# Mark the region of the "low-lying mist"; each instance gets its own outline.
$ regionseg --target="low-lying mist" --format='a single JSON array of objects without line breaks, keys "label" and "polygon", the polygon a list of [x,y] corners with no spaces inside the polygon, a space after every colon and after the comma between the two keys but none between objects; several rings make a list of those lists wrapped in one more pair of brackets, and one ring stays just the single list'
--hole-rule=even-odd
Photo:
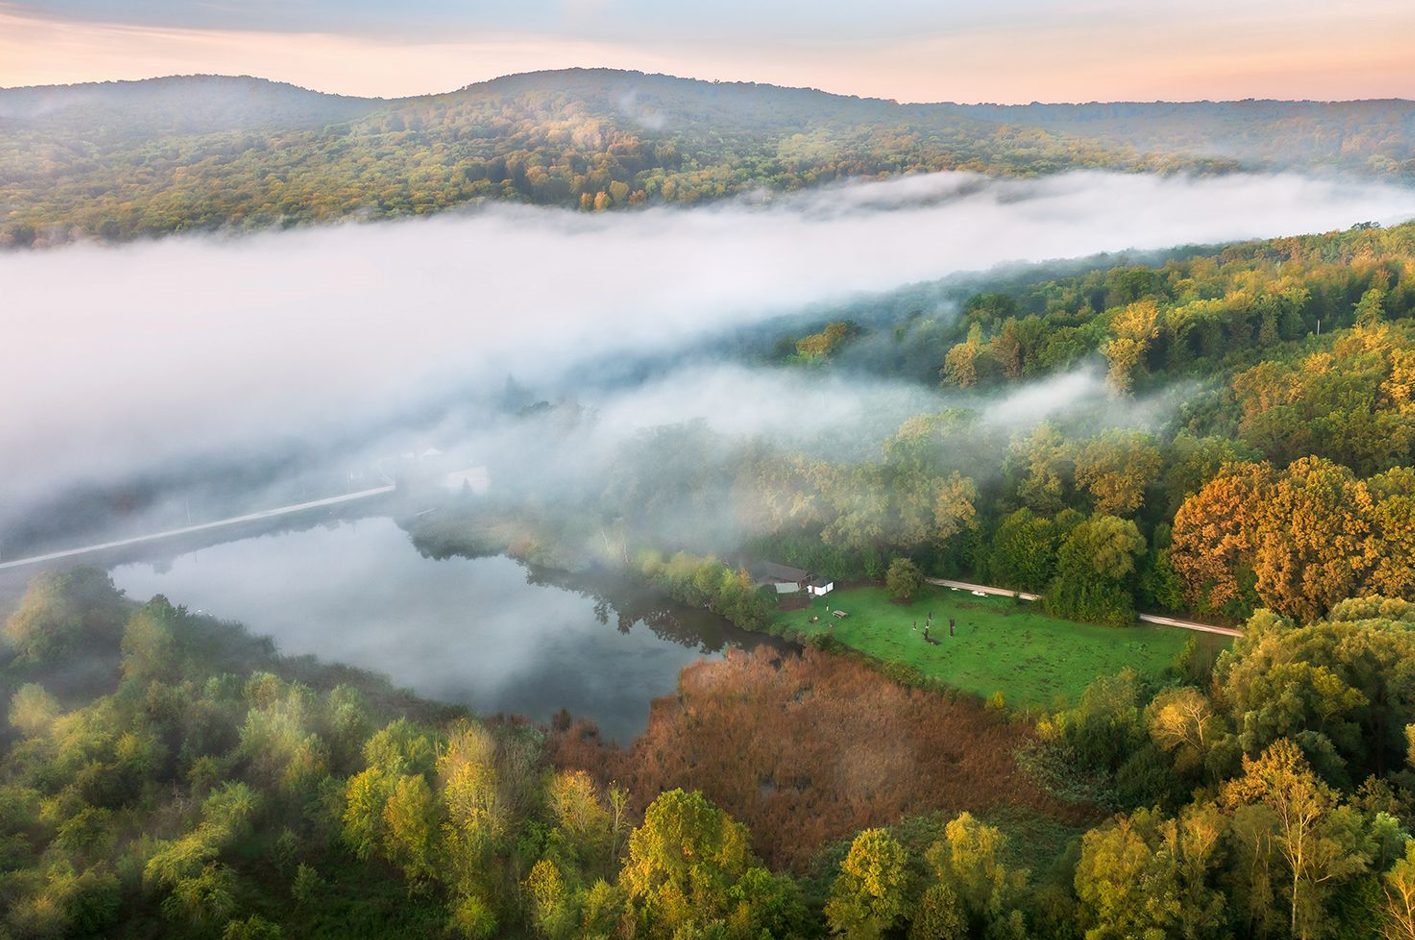
[{"label": "low-lying mist", "polygon": [[[1369,220],[1389,222],[1415,216],[1415,190],[1277,175],[1201,178],[1079,173],[1023,182],[950,173],[830,188],[771,200],[742,200],[709,208],[594,214],[499,206],[423,220],[235,237],[182,237],[122,247],[81,246],[0,257],[10,356],[0,375],[0,451],[6,457],[2,520],[76,485],[107,484],[199,456],[235,455],[294,440],[310,446],[366,428],[397,427],[397,416],[461,401],[472,411],[498,394],[509,373],[547,397],[586,398],[584,364],[624,356],[685,356],[722,333],[818,304],[995,265],[1327,230]],[[642,386],[595,393],[600,427],[617,432],[698,417],[725,433],[876,425],[938,401],[918,386],[781,375],[690,355],[682,371],[661,373]],[[1100,387],[1097,376],[1082,374],[1062,391],[1087,395]],[[1012,407],[1029,415],[1055,397],[1055,388]],[[477,424],[475,413],[454,423],[459,433]]]}]

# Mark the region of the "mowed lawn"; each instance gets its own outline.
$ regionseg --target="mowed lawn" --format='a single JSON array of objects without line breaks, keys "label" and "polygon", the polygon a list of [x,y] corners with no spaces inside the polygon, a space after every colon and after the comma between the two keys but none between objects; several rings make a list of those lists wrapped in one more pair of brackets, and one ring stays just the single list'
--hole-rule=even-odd
[{"label": "mowed lawn", "polygon": [[[1192,636],[1202,644],[1227,645],[1226,637],[1146,624],[1122,628],[1076,623],[1045,615],[1037,604],[998,597],[978,597],[966,591],[926,585],[910,605],[895,604],[881,587],[842,589],[812,601],[810,608],[777,613],[778,621],[807,634],[830,633],[841,643],[881,660],[905,663],[951,686],[985,696],[1001,690],[1009,706],[1053,706],[1062,700],[1075,703],[1092,679],[1131,667],[1143,674],[1157,674],[1174,661]],[[930,646],[922,637],[930,611],[934,615],[930,635],[940,642]],[[826,609],[847,611],[848,618],[836,619]],[[956,619],[955,636],[948,637],[949,617]]]}]

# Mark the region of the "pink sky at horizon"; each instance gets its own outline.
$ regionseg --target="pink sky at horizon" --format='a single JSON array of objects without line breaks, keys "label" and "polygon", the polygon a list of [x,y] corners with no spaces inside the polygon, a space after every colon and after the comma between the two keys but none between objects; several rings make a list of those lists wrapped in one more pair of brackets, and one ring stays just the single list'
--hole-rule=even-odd
[{"label": "pink sky at horizon", "polygon": [[1301,9],[1278,21],[1231,18],[1220,31],[1205,17],[1164,20],[1163,28],[1121,21],[1107,34],[1090,21],[1006,25],[863,39],[815,37],[797,42],[746,40],[619,41],[511,31],[449,34],[445,39],[311,32],[142,25],[43,16],[0,2],[0,87],[146,78],[174,74],[249,74],[333,93],[390,97],[442,92],[509,73],[577,66],[625,68],[705,79],[753,81],[908,101],[996,102],[1272,98],[1327,100],[1415,96],[1415,47],[1406,40],[1415,24],[1415,2],[1404,17],[1399,4],[1377,5],[1379,17],[1337,19]]}]

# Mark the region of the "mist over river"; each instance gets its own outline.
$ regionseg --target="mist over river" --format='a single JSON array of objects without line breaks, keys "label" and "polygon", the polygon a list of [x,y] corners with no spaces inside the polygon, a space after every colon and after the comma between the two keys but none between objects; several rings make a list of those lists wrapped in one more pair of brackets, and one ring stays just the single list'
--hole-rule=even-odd
[{"label": "mist over river", "polygon": [[526,567],[506,557],[431,559],[420,555],[404,532],[387,518],[369,518],[321,528],[259,536],[204,548],[165,562],[120,565],[110,572],[117,586],[139,601],[161,592],[174,604],[246,625],[253,634],[272,636],[282,654],[306,654],[382,673],[421,696],[466,705],[482,715],[508,711],[546,722],[561,708],[597,722],[605,736],[625,743],[645,729],[651,699],[674,692],[680,668],[701,657],[718,657],[726,644],[749,645],[753,640],[717,617],[627,588],[615,592],[615,602],[552,584],[534,582]]}]

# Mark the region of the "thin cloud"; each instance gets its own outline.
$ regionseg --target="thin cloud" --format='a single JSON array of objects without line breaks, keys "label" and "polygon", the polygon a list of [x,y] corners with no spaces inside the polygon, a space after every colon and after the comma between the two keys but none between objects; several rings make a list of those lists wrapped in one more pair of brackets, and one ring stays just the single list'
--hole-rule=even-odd
[{"label": "thin cloud", "polygon": [[283,439],[312,442],[460,395],[495,393],[509,372],[531,385],[574,390],[581,364],[604,357],[679,355],[728,330],[817,304],[999,264],[1330,229],[1415,215],[1415,192],[1270,175],[1191,179],[1080,173],[1034,181],[989,181],[961,173],[818,191],[762,205],[735,202],[712,208],[595,215],[505,206],[465,215],[234,238],[192,237],[118,247],[87,245],[0,257],[11,358],[0,374],[0,447],[8,506],[85,481],[103,481],[199,455],[233,453]]}]

